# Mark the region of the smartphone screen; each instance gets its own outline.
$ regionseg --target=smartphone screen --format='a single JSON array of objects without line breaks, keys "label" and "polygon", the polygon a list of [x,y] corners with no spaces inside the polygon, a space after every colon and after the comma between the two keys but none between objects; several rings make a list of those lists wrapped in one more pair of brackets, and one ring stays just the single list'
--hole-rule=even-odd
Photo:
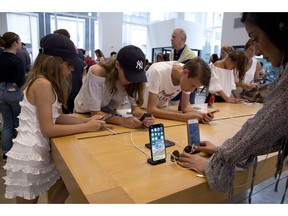
[{"label": "smartphone screen", "polygon": [[109,114],[104,116],[99,120],[103,120],[104,121],[114,116],[112,115],[114,114]]},{"label": "smartphone screen", "polygon": [[188,145],[190,146],[194,145],[195,146],[200,146],[200,142],[199,127],[199,123],[197,119],[191,119],[187,121],[187,125],[188,141]]},{"label": "smartphone screen", "polygon": [[149,127],[149,135],[151,147],[151,157],[152,161],[163,161],[163,163],[166,159],[166,152],[165,141],[164,128],[163,124],[154,124]]}]

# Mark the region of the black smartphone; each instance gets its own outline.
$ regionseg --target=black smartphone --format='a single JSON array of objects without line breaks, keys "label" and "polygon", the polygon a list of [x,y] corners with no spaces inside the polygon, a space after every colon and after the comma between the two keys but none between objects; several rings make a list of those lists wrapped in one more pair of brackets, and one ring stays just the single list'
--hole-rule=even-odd
[{"label": "black smartphone", "polygon": [[[199,123],[198,119],[191,119],[187,121],[187,126],[188,142],[188,146],[192,147],[193,146],[200,146],[200,138],[199,127]],[[191,150],[190,154],[191,153],[195,153],[197,152],[193,152],[193,148],[190,148]]]},{"label": "black smartphone", "polygon": [[147,112],[145,113],[141,116],[139,120],[142,121],[147,117],[151,117],[152,115],[152,113],[151,112]]},{"label": "black smartphone", "polygon": [[162,124],[156,124],[149,126],[149,136],[151,148],[150,147],[151,155],[151,159],[150,157],[147,161],[151,164],[154,165],[166,162],[166,149],[165,142],[164,125]]},{"label": "black smartphone", "polygon": [[206,113],[211,116],[211,115],[216,113],[217,112],[221,112],[219,111],[221,110],[218,109],[214,110],[210,112]]},{"label": "black smartphone", "polygon": [[104,116],[99,120],[103,120],[104,121],[114,116],[112,115],[114,114],[109,114]]}]

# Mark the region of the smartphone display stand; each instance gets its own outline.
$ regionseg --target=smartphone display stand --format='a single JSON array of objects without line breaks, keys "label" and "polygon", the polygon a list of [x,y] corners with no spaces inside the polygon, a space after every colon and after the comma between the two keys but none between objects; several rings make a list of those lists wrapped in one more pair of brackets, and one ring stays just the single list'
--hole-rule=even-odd
[{"label": "smartphone display stand", "polygon": [[[175,145],[175,142],[165,139],[164,143],[165,141],[165,147],[167,148]],[[150,143],[146,143],[148,144],[145,144],[145,147],[149,149],[151,148],[151,147]]]},{"label": "smartphone display stand", "polygon": [[157,165],[163,163],[167,162],[166,161],[166,159],[161,160],[157,161],[154,161],[150,158],[148,158],[147,161],[149,163],[152,165]]}]

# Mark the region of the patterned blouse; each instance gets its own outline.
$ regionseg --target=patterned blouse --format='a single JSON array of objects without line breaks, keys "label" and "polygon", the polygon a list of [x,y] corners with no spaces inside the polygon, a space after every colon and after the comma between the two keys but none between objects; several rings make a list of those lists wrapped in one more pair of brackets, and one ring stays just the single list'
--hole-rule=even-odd
[{"label": "patterned blouse", "polygon": [[232,188],[234,176],[236,169],[236,164],[247,161],[254,156],[263,155],[280,150],[281,148],[283,138],[288,137],[288,69],[287,64],[283,72],[269,87],[269,92],[265,100],[262,108],[256,113],[254,117],[248,120],[236,134],[235,136],[225,141],[216,153],[212,155],[205,165],[205,173],[208,184],[211,189],[218,192],[230,192]]}]

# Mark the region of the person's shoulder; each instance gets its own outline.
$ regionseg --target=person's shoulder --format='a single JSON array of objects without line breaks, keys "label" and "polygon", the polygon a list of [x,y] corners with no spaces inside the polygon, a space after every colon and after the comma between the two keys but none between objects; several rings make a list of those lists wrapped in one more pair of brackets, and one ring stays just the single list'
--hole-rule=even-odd
[{"label": "person's shoulder", "polygon": [[50,91],[49,89],[52,89],[52,85],[50,81],[47,79],[43,77],[39,77],[34,80],[35,81],[29,81],[32,82],[29,89],[29,92],[47,92],[47,90]]},{"label": "person's shoulder", "polygon": [[218,67],[222,68],[223,65],[222,61],[216,61],[213,65],[214,67]]},{"label": "person's shoulder", "polygon": [[34,80],[31,86],[34,86],[32,85],[44,88],[49,87],[53,86],[52,85],[51,83],[47,78],[43,77],[38,77],[38,78]]},{"label": "person's shoulder", "polygon": [[172,67],[174,62],[175,61],[163,61],[159,62],[155,62],[151,65],[147,71],[148,73],[148,71],[161,70],[164,68],[168,67]]},{"label": "person's shoulder", "polygon": [[93,75],[100,77],[106,77],[106,72],[104,68],[98,64],[94,64],[96,65],[92,65],[89,70],[90,70]]}]

